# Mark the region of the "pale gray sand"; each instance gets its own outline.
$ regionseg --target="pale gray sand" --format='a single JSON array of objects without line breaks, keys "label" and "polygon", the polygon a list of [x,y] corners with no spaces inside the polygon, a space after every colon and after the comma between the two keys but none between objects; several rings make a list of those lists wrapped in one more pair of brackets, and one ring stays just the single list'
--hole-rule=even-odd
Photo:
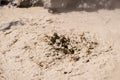
[{"label": "pale gray sand", "polygon": [[[24,25],[17,25],[6,31],[0,31],[0,80],[119,80],[119,68],[120,61],[119,56],[120,58],[119,50],[120,52],[120,45],[119,47],[120,41],[120,15],[120,11],[119,9],[108,11],[110,10],[100,10],[97,12],[83,12],[85,11],[77,12],[73,12],[57,14],[49,14],[46,9],[36,7],[34,8],[30,8],[26,9],[24,8],[20,9],[16,8],[12,9],[5,9],[5,8],[0,10],[0,25],[4,23],[21,19],[26,24]],[[73,61],[72,62],[71,57],[73,58],[77,56],[75,55],[71,56],[71,55],[66,57],[59,60],[56,55],[51,55],[53,56],[45,57],[52,53],[51,51],[48,51],[50,47],[49,46],[45,41],[44,38],[45,34],[50,35],[54,34],[52,33],[54,32],[58,32],[59,34],[63,34],[67,36],[71,36],[71,39],[79,40],[77,36],[83,32],[89,32],[89,35],[93,37],[91,38],[87,38],[91,40],[96,40],[99,44],[99,45],[94,52],[87,57],[83,49],[83,53],[78,56],[83,56],[78,60],[80,61]]]}]

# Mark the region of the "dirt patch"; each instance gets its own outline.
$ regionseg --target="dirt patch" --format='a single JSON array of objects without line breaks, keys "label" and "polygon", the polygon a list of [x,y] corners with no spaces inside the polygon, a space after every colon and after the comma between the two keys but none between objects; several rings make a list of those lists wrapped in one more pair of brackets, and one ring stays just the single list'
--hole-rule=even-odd
[{"label": "dirt patch", "polygon": [[[103,48],[101,47],[102,45],[96,37],[92,35],[88,32],[86,32],[75,34],[73,33],[61,34],[58,32],[54,32],[56,33],[48,33],[46,34],[42,37],[41,37],[40,41],[35,43],[34,46],[35,48],[39,44],[38,48],[41,44],[42,47],[41,48],[43,51],[39,53],[34,54],[32,53],[30,55],[30,60],[34,62],[40,66],[40,68],[47,69],[49,69],[54,66],[59,64],[60,66],[60,62],[62,62],[67,63],[63,61],[67,61],[66,60],[69,62],[82,62],[80,63],[85,64],[92,61],[90,60],[96,57],[100,57],[99,56],[104,54],[108,54],[108,55],[112,53],[112,46],[106,46],[106,48]],[[37,51],[31,49],[30,52],[31,52]],[[52,35],[47,35],[50,34]],[[37,55],[39,56],[36,56]]]}]

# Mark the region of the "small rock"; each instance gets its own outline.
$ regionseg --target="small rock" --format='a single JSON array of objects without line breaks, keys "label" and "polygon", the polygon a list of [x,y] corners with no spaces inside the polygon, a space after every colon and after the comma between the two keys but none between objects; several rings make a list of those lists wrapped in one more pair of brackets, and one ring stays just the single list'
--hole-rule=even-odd
[{"label": "small rock", "polygon": [[2,31],[7,30],[11,28],[11,26],[18,25],[24,25],[24,23],[20,21],[11,21],[13,22],[6,23],[1,25],[0,27],[0,31]]}]

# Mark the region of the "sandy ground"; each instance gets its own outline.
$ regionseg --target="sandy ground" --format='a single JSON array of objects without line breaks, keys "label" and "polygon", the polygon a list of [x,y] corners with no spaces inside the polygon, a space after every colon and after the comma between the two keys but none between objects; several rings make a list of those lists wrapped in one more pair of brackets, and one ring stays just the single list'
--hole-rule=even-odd
[{"label": "sandy ground", "polygon": [[[120,11],[119,9],[113,10],[100,10],[96,12],[88,12],[82,11],[78,12],[72,11],[74,12],[55,14],[49,14],[45,9],[36,7],[34,8],[26,8],[18,9],[14,8],[9,9],[7,8],[0,8],[0,25],[13,21],[20,20],[25,24],[23,25],[15,25],[11,26],[11,28],[5,31],[0,31],[0,80],[120,80],[120,52],[119,54],[120,48]],[[94,49],[92,53],[88,55],[84,50],[79,53],[73,54],[59,56],[51,55],[54,51],[50,51],[51,46],[46,43],[45,39],[45,35],[51,35],[55,32],[61,35],[69,36],[70,38],[79,42],[78,35],[84,33],[89,34],[90,38],[88,36],[89,41],[95,40],[98,42],[98,46]],[[80,59],[76,61],[72,60],[71,56],[76,56],[76,55],[80,57]],[[58,54],[62,54],[62,52],[58,52]],[[75,43],[76,45],[79,45],[79,43]],[[86,48],[86,47],[81,46],[81,47]],[[47,57],[45,56],[48,55]],[[60,58],[62,59],[57,59]]]}]

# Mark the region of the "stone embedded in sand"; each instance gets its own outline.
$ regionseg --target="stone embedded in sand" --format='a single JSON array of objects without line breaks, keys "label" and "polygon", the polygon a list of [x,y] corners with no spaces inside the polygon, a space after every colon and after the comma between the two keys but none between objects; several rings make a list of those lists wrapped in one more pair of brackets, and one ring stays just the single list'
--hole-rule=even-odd
[{"label": "stone embedded in sand", "polygon": [[2,24],[0,27],[0,31],[2,31],[7,30],[11,28],[11,26],[20,25],[24,25],[24,23],[19,20],[15,21],[12,21],[8,23]]},{"label": "stone embedded in sand", "polygon": [[54,13],[58,12],[57,9],[48,9],[48,12],[53,14]]}]

